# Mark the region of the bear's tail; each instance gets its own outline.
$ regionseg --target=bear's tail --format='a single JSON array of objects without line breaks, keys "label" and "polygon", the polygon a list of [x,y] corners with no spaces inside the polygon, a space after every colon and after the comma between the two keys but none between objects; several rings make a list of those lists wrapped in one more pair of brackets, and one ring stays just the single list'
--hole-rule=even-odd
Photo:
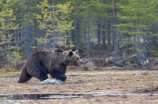
[{"label": "bear's tail", "polygon": [[22,69],[19,80],[18,79],[18,83],[23,83],[31,79],[32,77],[27,71],[25,65]]}]

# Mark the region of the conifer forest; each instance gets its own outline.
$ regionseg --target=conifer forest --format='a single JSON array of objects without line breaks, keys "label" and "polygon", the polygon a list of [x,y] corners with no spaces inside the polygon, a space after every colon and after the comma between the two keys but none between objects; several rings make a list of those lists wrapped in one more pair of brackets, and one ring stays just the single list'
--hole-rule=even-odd
[{"label": "conifer forest", "polygon": [[158,104],[158,0],[0,0],[0,104]]},{"label": "conifer forest", "polygon": [[149,57],[158,57],[158,10],[157,12],[158,4],[158,0],[0,0],[0,67],[10,67],[15,66],[26,61],[27,58],[34,52],[38,50],[54,50],[57,48],[62,48],[65,50],[78,50],[79,54],[82,58],[101,58],[114,57],[115,60],[120,60],[125,59],[133,55],[137,55],[137,64],[142,66],[146,66]]}]

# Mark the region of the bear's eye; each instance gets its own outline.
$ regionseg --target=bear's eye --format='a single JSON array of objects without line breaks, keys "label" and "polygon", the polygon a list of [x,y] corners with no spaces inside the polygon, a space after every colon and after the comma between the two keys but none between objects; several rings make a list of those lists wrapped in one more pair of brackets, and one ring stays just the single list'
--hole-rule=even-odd
[{"label": "bear's eye", "polygon": [[77,59],[78,60],[79,60],[78,56]]}]

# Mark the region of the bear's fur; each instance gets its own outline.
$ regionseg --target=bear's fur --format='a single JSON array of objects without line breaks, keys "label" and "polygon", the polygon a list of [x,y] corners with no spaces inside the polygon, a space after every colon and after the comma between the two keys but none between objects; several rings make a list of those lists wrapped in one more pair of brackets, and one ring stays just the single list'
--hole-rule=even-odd
[{"label": "bear's fur", "polygon": [[52,78],[58,79],[64,81],[65,81],[66,77],[65,73],[68,65],[74,65],[78,66],[83,63],[82,62],[82,61],[77,53],[77,51],[74,52],[70,51],[65,51],[62,49],[57,49],[54,51],[43,50],[34,52],[28,59],[22,68],[22,69],[18,83],[23,83],[29,80],[33,77],[34,77],[40,80],[40,81],[44,81],[44,80],[48,79],[48,78],[47,74],[49,73],[50,74]]},{"label": "bear's fur", "polygon": [[64,50],[60,48],[59,48],[54,51],[56,52],[63,52]]}]

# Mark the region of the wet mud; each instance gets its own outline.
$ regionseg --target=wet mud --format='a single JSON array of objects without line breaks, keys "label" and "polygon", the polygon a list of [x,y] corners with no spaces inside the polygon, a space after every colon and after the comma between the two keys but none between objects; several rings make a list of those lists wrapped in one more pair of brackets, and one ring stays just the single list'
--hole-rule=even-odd
[{"label": "wet mud", "polygon": [[[49,84],[49,83],[45,85],[41,84],[39,80],[35,78],[33,78],[29,81],[27,83],[21,84],[17,83],[19,72],[14,74],[13,72],[11,73],[6,74],[5,72],[0,74],[1,78],[0,79],[0,104],[12,104],[16,103],[20,104],[24,104],[29,102],[29,104],[42,104],[46,103],[61,104],[82,104],[80,103],[89,104],[105,104],[118,103],[118,104],[122,103],[127,104],[125,103],[131,104],[135,103],[136,104],[143,104],[147,102],[147,104],[152,104],[150,103],[157,104],[154,102],[158,102],[158,72],[157,70],[153,71],[138,71],[140,70],[132,71],[121,70],[119,71],[114,70],[111,70],[107,71],[69,71],[69,73],[67,73],[68,78],[65,83],[59,84]],[[8,76],[13,76],[11,77]]]},{"label": "wet mud", "polygon": [[44,99],[42,100],[53,99],[60,99],[71,98],[92,97],[99,97],[103,96],[114,97],[120,97],[120,96],[124,97],[127,96],[125,97],[132,96],[158,96],[158,93],[131,93],[121,94],[109,93],[97,92],[99,93],[95,92],[92,92],[88,93],[69,93],[53,94],[48,93],[50,94],[1,94],[0,96],[0,100],[40,100]]}]

